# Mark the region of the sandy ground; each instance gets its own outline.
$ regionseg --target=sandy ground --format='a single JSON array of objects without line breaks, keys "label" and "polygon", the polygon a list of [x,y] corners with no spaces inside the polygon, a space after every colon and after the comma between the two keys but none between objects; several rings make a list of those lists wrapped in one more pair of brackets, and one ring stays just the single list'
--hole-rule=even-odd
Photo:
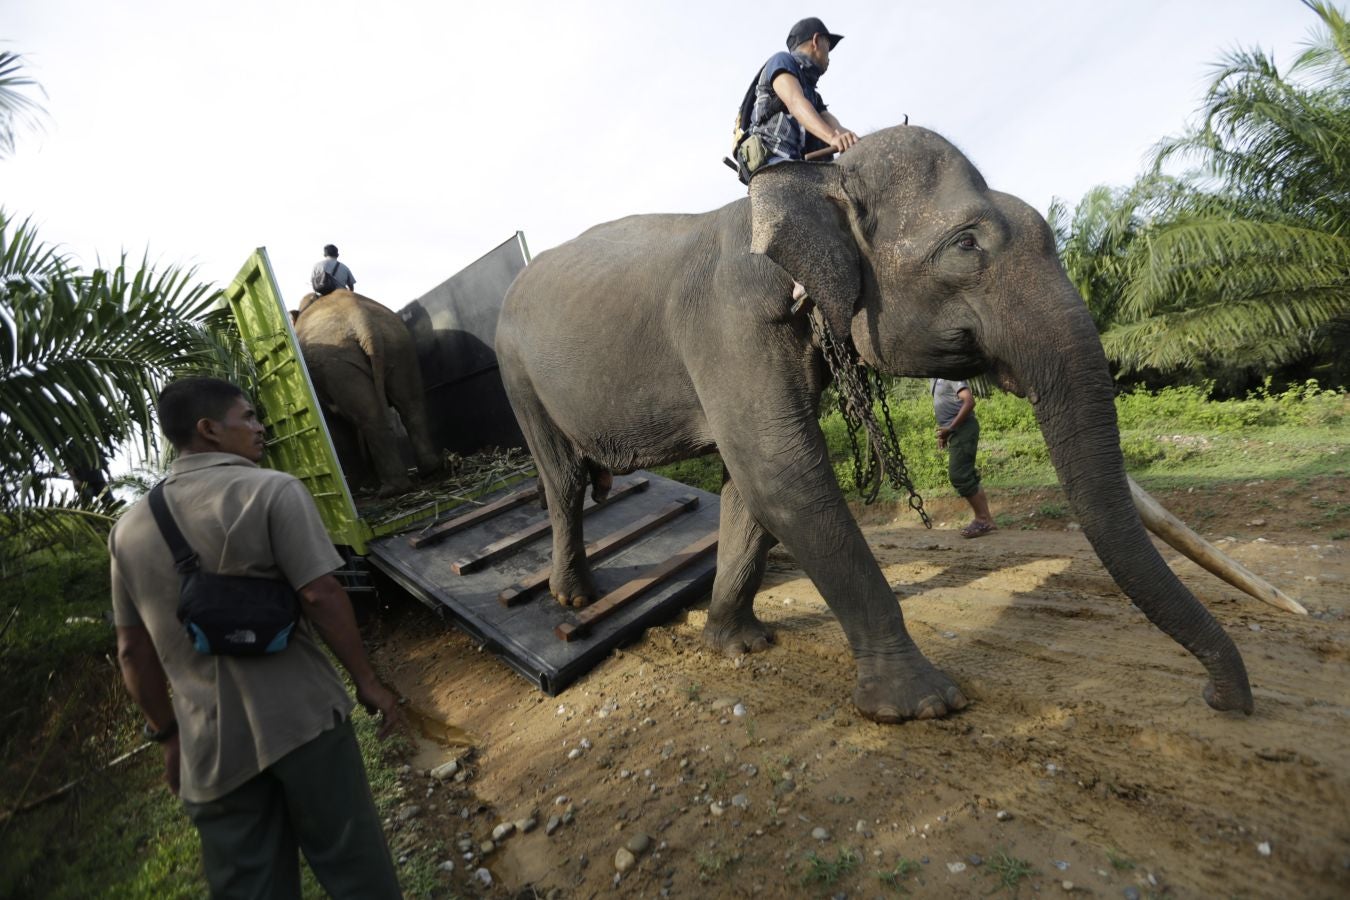
[{"label": "sandy ground", "polygon": [[[957,505],[930,501],[940,528],[925,532],[911,514],[864,512],[867,537],[899,597],[913,639],[973,699],[970,708],[945,720],[881,726],[863,720],[849,704],[854,668],[837,621],[788,555],[775,551],[756,609],[779,639],[768,653],[728,660],[702,647],[706,603],[647,633],[554,699],[546,696],[412,602],[398,603],[378,626],[376,662],[417,709],[471,735],[464,782],[432,782],[422,771],[458,753],[425,740],[406,780],[408,801],[422,812],[392,827],[396,853],[430,853],[456,863],[444,883],[460,896],[846,896],[1039,894],[1114,897],[1350,897],[1350,540],[1330,540],[1328,520],[1350,500],[1344,478],[1161,495],[1162,501],[1240,561],[1302,601],[1314,615],[1300,618],[1253,601],[1163,547],[1165,557],[1235,639],[1247,663],[1257,702],[1254,716],[1214,713],[1201,700],[1201,666],[1128,604],[1070,521],[1035,515],[1053,494],[994,498],[995,508],[1015,520],[986,539],[962,540]],[[483,847],[498,824],[532,819],[538,824]],[[631,840],[637,861],[617,880],[616,856]],[[472,879],[480,866],[494,877],[489,889]],[[548,819],[568,819],[547,835]],[[1014,879],[1018,862],[1032,874]]]}]

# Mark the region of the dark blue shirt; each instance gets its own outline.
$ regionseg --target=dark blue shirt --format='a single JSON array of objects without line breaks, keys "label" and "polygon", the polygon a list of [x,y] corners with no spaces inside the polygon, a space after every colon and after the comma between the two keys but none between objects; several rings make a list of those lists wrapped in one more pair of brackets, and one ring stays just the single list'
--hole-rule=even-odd
[{"label": "dark blue shirt", "polygon": [[799,160],[804,157],[808,136],[804,126],[788,112],[771,84],[779,73],[786,72],[796,77],[806,98],[817,112],[824,112],[827,108],[815,87],[822,72],[818,66],[802,53],[778,52],[768,60],[761,71],[756,87],[755,101],[751,117],[750,133],[760,135],[770,156],[768,164],[789,160]]}]

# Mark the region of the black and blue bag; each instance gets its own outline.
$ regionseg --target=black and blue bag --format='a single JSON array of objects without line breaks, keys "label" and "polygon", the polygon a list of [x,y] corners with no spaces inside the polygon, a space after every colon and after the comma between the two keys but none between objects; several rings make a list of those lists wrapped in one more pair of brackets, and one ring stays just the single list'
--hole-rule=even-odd
[{"label": "black and blue bag", "polygon": [[149,504],[157,524],[171,551],[181,582],[177,615],[195,649],[202,654],[241,656],[259,656],[284,650],[299,618],[299,603],[295,592],[287,582],[277,579],[213,574],[203,570],[198,556],[190,547],[169,510],[163,494],[164,483],[160,482],[149,493]]}]

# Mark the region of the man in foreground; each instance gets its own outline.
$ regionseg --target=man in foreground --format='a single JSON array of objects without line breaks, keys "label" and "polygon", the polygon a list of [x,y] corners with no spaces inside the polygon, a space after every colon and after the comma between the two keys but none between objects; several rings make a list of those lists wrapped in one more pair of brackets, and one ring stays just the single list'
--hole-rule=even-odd
[{"label": "man in foreground", "polygon": [[396,696],[378,680],[366,655],[347,596],[332,572],[342,565],[307,491],[294,476],[256,466],[264,453],[264,427],[239,387],[214,378],[189,378],[170,383],[159,396],[159,426],[178,452],[163,489],[170,513],[206,572],[285,580],[298,594],[302,616],[284,649],[258,656],[215,655],[195,649],[177,615],[180,581],[170,549],[145,499],[123,514],[109,538],[119,662],[127,689],[147,717],[146,736],[163,745],[167,781],[201,835],[206,877],[213,897],[300,897],[298,846],[327,892],[334,897],[397,898],[401,895],[389,850],[379,822],[349,716],[353,706],[340,677],[315,640],[316,631],[351,676],[362,705],[383,714],[381,738],[402,721]]}]

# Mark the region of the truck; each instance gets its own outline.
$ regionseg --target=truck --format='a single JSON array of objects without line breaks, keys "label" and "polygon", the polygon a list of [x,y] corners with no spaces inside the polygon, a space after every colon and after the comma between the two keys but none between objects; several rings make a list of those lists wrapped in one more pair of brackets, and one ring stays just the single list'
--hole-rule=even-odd
[{"label": "truck", "polygon": [[493,347],[497,320],[508,287],[530,258],[523,232],[517,233],[397,312],[414,338],[433,440],[446,453],[447,475],[398,497],[374,498],[354,490],[304,362],[290,316],[264,248],[255,249],[225,292],[225,300],[256,371],[256,401],[269,434],[265,464],[292,474],[309,489],[332,541],[347,562],[340,575],[354,594],[394,586],[434,610],[545,693],[554,696],[622,644],[706,595],[715,573],[719,497],[643,470],[620,476],[604,503],[586,502],[587,551],[601,596],[585,608],[572,609],[556,603],[547,590],[552,536],[534,468],[506,396]]}]

